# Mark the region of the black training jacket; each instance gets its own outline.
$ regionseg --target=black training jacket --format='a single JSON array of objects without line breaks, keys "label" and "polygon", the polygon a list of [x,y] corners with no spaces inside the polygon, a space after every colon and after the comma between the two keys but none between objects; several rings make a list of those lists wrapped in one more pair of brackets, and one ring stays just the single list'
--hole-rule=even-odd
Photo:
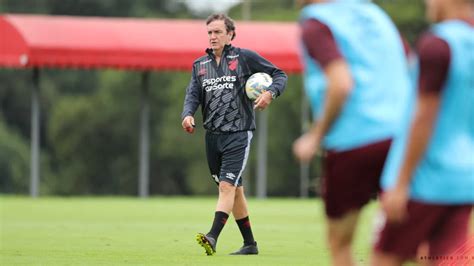
[{"label": "black training jacket", "polygon": [[285,88],[287,80],[286,74],[281,70],[276,67],[270,62],[255,52],[250,50],[227,45],[224,47],[219,66],[217,64],[212,49],[206,49],[206,55],[199,58],[193,63],[192,76],[189,84],[187,88],[182,115],[182,119],[189,115],[193,116],[199,105],[201,105],[203,116],[203,125],[206,130],[214,132],[234,132],[250,130],[255,130],[255,114],[253,108],[253,102],[245,95],[245,84],[248,78],[253,74],[259,72],[264,72],[272,76],[273,82],[268,90],[275,92],[277,97],[282,94]]}]

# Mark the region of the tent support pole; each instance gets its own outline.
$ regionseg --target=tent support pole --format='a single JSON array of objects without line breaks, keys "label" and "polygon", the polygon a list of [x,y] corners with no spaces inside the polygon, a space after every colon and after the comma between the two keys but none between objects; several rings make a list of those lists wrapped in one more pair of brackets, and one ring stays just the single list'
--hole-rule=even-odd
[{"label": "tent support pole", "polygon": [[32,82],[33,86],[32,87],[31,114],[31,147],[30,170],[30,196],[34,198],[38,197],[39,193],[40,167],[39,161],[40,157],[39,150],[40,152],[40,94],[39,77],[40,73],[38,68],[33,68]]},{"label": "tent support pole", "polygon": [[[300,198],[308,198],[309,194],[310,182],[309,174],[310,176],[310,164],[306,162],[300,162]],[[310,109],[308,100],[306,96],[306,93],[303,88],[302,92],[301,105],[301,129],[303,134],[309,130],[310,124],[309,120],[311,115],[310,113]]]},{"label": "tent support pole", "polygon": [[139,189],[139,197],[143,198],[147,198],[149,195],[149,147],[150,143],[149,139],[150,121],[150,111],[148,98],[149,94],[149,72],[145,70],[142,74],[141,90],[140,113],[140,121],[139,144]]},{"label": "tent support pole", "polygon": [[257,152],[257,175],[256,194],[257,198],[262,199],[267,198],[267,152],[268,130],[268,112],[266,110],[258,112],[258,125],[257,129],[258,133]]}]

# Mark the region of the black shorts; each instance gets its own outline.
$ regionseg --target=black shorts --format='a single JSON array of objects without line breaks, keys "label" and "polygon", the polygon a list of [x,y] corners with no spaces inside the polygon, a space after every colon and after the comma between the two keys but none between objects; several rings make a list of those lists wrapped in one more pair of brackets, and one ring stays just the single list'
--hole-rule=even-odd
[{"label": "black shorts", "polygon": [[216,133],[208,131],[206,134],[206,151],[208,164],[212,178],[218,185],[220,181],[225,181],[234,185],[235,186],[242,186],[242,179],[241,177],[246,165],[249,155],[251,140],[253,135],[252,131],[245,131],[229,133]]}]

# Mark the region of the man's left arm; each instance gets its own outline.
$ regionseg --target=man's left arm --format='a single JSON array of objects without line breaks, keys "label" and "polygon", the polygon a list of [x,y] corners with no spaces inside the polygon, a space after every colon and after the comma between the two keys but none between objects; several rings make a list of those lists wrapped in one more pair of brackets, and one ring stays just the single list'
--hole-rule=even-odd
[{"label": "man's left arm", "polygon": [[282,70],[278,68],[269,61],[261,56],[257,53],[251,50],[241,49],[246,59],[250,69],[251,73],[263,72],[268,74],[272,77],[273,81],[271,85],[268,90],[276,93],[276,97],[282,94],[286,86],[287,80],[287,75]]},{"label": "man's left arm", "polygon": [[242,54],[243,54],[251,72],[253,73],[262,72],[269,74],[272,78],[272,83],[266,92],[256,99],[255,104],[255,109],[263,109],[267,107],[273,99],[281,95],[285,89],[287,81],[287,76],[282,70],[278,68],[269,61],[253,51],[245,49],[242,49]]}]

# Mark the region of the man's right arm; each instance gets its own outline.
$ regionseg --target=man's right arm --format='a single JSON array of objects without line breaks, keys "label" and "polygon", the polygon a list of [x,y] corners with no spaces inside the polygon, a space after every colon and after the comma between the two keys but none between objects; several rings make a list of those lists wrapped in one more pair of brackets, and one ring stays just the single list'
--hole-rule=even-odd
[{"label": "man's right arm", "polygon": [[183,111],[181,117],[183,119],[187,116],[193,116],[201,102],[200,99],[201,90],[201,86],[198,79],[197,79],[195,66],[193,66],[192,76],[187,88],[184,103]]},{"label": "man's right arm", "polygon": [[440,107],[441,95],[444,88],[451,60],[451,52],[447,42],[431,34],[425,34],[420,39],[417,46],[419,56],[420,68],[418,83],[419,90],[417,108],[411,126],[404,156],[395,187],[385,193],[382,199],[382,205],[387,215],[387,220],[396,222],[402,221],[406,216],[406,206],[409,196],[409,187],[412,181],[414,171],[425,153],[432,135]]},{"label": "man's right arm", "polygon": [[303,26],[302,38],[306,49],[309,54],[321,67],[325,73],[327,84],[327,88],[323,110],[321,115],[308,132],[297,140],[293,147],[295,155],[302,161],[309,162],[317,151],[323,138],[339,115],[353,86],[353,82],[349,67],[345,61],[338,47],[334,37],[328,26],[316,20],[311,19],[306,21]]},{"label": "man's right arm", "polygon": [[192,76],[188,86],[186,92],[184,103],[183,111],[181,115],[183,129],[190,133],[194,130],[194,115],[198,107],[201,102],[201,86],[197,78],[195,65],[193,65]]}]

